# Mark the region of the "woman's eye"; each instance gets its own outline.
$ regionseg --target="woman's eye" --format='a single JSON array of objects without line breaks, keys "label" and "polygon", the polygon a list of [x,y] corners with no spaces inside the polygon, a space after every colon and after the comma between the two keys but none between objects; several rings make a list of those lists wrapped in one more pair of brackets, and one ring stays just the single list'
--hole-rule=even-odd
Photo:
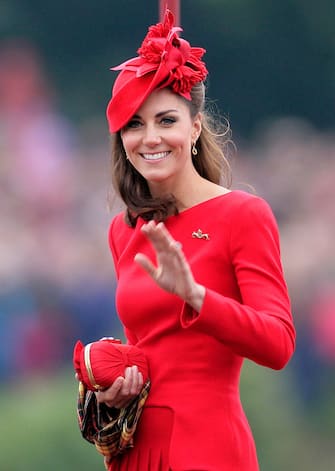
[{"label": "woman's eye", "polygon": [[176,119],[171,117],[164,117],[163,119],[162,117],[161,123],[164,125],[170,125],[176,122]]},{"label": "woman's eye", "polygon": [[134,120],[136,119],[129,121],[125,127],[127,129],[132,128],[136,128],[140,126],[141,124],[142,123],[138,120]]}]

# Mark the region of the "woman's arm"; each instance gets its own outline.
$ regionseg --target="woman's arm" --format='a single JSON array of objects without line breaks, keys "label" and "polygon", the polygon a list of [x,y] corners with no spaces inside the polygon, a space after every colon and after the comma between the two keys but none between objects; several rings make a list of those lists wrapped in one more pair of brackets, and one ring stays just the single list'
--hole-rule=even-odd
[{"label": "woman's arm", "polygon": [[254,197],[246,201],[235,216],[235,220],[231,222],[232,226],[230,248],[232,261],[241,296],[241,302],[207,289],[201,309],[197,311],[185,302],[181,315],[181,325],[185,328],[192,328],[199,329],[213,336],[228,346],[237,354],[250,359],[260,364],[276,369],[283,368],[292,356],[295,344],[295,330],[293,324],[287,287],[284,279],[280,256],[279,236],[276,221],[269,206],[262,199]]}]

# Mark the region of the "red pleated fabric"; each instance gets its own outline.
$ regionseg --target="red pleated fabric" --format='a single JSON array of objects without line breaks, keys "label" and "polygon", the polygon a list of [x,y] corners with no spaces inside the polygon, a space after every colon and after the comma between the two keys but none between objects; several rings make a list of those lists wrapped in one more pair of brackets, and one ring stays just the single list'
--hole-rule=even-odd
[{"label": "red pleated fabric", "polygon": [[134,437],[135,448],[127,450],[125,454],[115,458],[109,466],[107,471],[170,471],[169,460],[169,451],[173,422],[173,411],[168,407],[145,406]]}]

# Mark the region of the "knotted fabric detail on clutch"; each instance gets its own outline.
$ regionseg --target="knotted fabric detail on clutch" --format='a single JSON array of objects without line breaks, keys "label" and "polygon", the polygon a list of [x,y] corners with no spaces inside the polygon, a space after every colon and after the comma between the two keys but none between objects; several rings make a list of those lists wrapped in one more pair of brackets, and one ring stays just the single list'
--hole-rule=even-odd
[{"label": "knotted fabric detail on clutch", "polygon": [[141,349],[133,345],[124,344],[118,339],[105,337],[97,341],[84,345],[79,340],[75,345],[73,353],[73,364],[79,380],[83,382],[86,388],[91,390],[96,391],[110,387],[119,376],[124,376],[126,367],[136,365],[142,374],[144,382],[148,379],[149,374],[147,360]]}]

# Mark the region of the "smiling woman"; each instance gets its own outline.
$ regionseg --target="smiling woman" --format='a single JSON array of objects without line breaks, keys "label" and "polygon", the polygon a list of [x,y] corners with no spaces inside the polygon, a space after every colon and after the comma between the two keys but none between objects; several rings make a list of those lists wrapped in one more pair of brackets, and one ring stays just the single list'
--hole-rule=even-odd
[{"label": "smiling woman", "polygon": [[[168,194],[173,194],[178,202],[185,204],[190,193],[185,194],[185,188],[193,187],[202,179],[193,167],[191,150],[192,144],[196,142],[201,131],[201,118],[200,113],[192,118],[188,107],[183,99],[168,89],[161,89],[153,92],[137,112],[136,116],[129,121],[121,131],[122,143],[129,161],[147,182],[152,197],[163,197]],[[187,178],[188,185],[184,185]]]},{"label": "smiling woman", "polygon": [[[163,221],[167,215],[175,214],[205,199],[226,192],[231,182],[230,166],[225,154],[230,142],[229,128],[219,122],[213,123],[211,117],[204,108],[205,98],[205,87],[202,81],[192,87],[189,101],[167,87],[154,90],[132,117],[118,132],[112,134],[112,173],[114,186],[127,205],[127,220],[133,226],[139,216],[146,220]],[[172,163],[182,170],[168,178],[168,173],[158,172],[164,169],[172,171]],[[168,160],[166,168],[162,165],[154,167],[144,166],[145,162],[157,163]],[[137,161],[131,151],[136,145]],[[141,170],[144,165],[143,171],[150,172],[151,177],[146,177]],[[160,182],[159,186],[155,185],[155,180]],[[220,183],[226,184],[223,188]]]},{"label": "smiling woman", "polygon": [[[271,210],[263,199],[243,192],[229,190],[230,169],[225,156],[225,146],[229,140],[229,132],[218,133],[205,108],[205,80],[207,71],[202,59],[205,50],[193,47],[178,35],[180,29],[174,26],[172,14],[167,11],[163,22],[151,27],[139,51],[139,56],[122,64],[107,109],[107,117],[112,137],[112,168],[114,185],[127,207],[111,221],[109,240],[117,274],[116,306],[128,343],[140,349],[148,360],[151,387],[134,438],[134,447],[110,461],[108,471],[121,471],[255,471],[259,469],[253,436],[240,401],[239,380],[244,358],[273,369],[283,368],[291,357],[294,349],[295,335],[287,289],[282,270],[277,226]],[[130,404],[140,393],[144,379],[133,364],[131,376],[127,371],[104,390],[96,393],[97,400],[113,407]]]}]

